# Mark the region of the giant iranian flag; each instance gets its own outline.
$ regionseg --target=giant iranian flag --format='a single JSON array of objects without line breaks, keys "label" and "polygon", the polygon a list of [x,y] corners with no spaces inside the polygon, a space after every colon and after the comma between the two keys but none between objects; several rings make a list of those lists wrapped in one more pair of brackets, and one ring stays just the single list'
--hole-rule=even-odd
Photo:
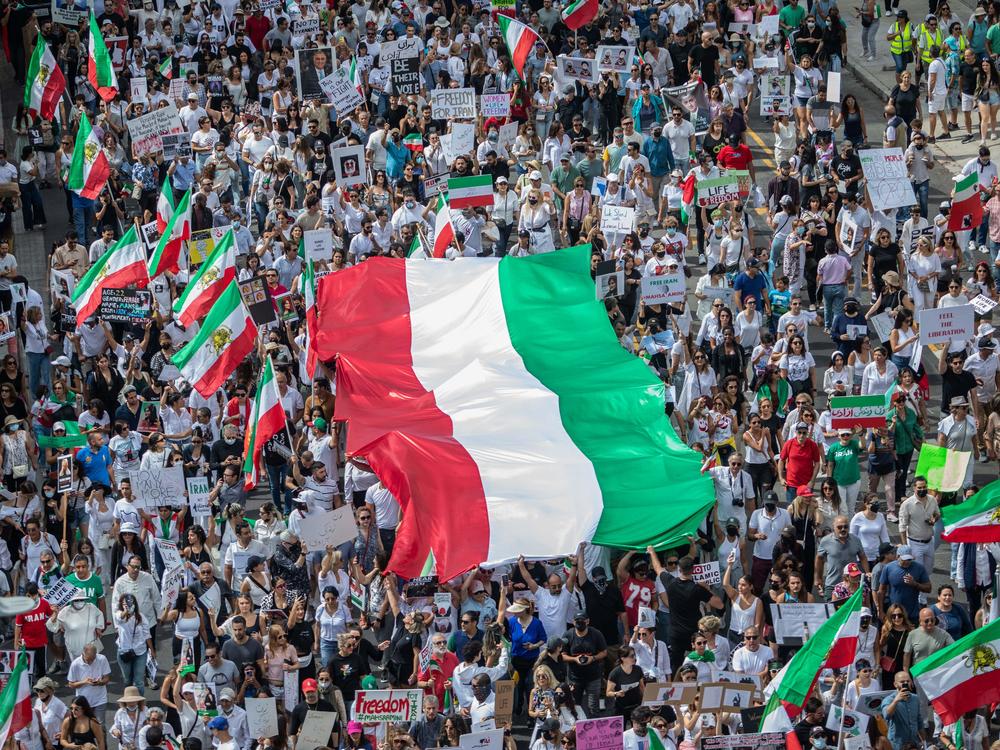
[{"label": "giant iranian flag", "polygon": [[286,416],[281,403],[280,396],[275,379],[271,358],[267,355],[255,395],[252,416],[245,438],[244,486],[249,490],[257,485],[259,474],[259,460],[264,445],[275,435],[286,429]]},{"label": "giant iranian flag", "polygon": [[197,335],[171,358],[185,379],[205,398],[213,396],[247,355],[253,350],[257,332],[257,328],[243,302],[234,279],[222,293],[201,325]]},{"label": "giant iranian flag", "polygon": [[174,302],[173,309],[184,326],[190,326],[207,315],[212,307],[236,276],[236,250],[233,231],[230,229],[188,283],[180,297]]},{"label": "giant iranian flag", "polygon": [[100,97],[106,102],[113,100],[118,94],[118,84],[111,58],[104,39],[98,26],[93,11],[91,11],[89,22],[88,62],[88,80]]},{"label": "giant iranian flag", "polygon": [[977,170],[967,175],[960,175],[955,178],[954,194],[947,227],[949,231],[965,231],[977,226],[983,221],[983,207],[979,192],[979,179]]},{"label": "giant iranian flag", "polygon": [[953,543],[969,542],[974,543],[1000,542],[1000,480],[995,480],[984,487],[967,500],[956,505],[951,505],[941,508],[942,521],[944,525],[942,540]]},{"label": "giant iranian flag", "polygon": [[0,746],[5,746],[8,738],[30,724],[32,717],[32,695],[27,653],[23,647],[19,654],[14,668],[0,695]]},{"label": "giant iranian flag", "polygon": [[859,588],[814,634],[779,672],[764,691],[769,698],[760,727],[761,732],[777,731],[788,732],[791,726],[788,709],[795,715],[805,705],[820,671],[826,668],[835,669],[848,667],[853,663],[856,652],[862,605],[863,589]]},{"label": "giant iranian flag", "polygon": [[93,131],[87,115],[83,112],[77,133],[67,181],[67,187],[77,193],[83,198],[96,199],[104,188],[110,175],[110,165],[107,157],[102,148],[99,140]]},{"label": "giant iranian flag", "polygon": [[51,51],[41,34],[39,33],[34,51],[28,68],[24,93],[24,106],[31,116],[39,116],[43,119],[50,120],[54,118],[56,106],[66,87],[66,80]]},{"label": "giant iranian flag", "polygon": [[[191,238],[191,191],[189,187],[171,214],[159,239],[156,247],[149,261],[149,278],[154,278],[163,273],[169,271],[175,273],[179,270],[181,253],[183,242]],[[164,190],[170,189],[165,183]]]},{"label": "giant iranian flag", "polygon": [[[546,254],[521,258],[461,258],[446,264],[416,259],[378,258],[321,279],[318,288],[319,323],[314,343],[321,361],[336,359],[336,420],[348,420],[347,455],[365,459],[401,504],[403,515],[390,567],[409,578],[419,573],[432,548],[440,577],[449,578],[480,563],[571,554],[581,541],[631,549],[662,548],[683,542],[696,529],[715,500],[711,479],[699,473],[700,457],[675,436],[664,412],[665,387],[641,360],[623,351],[594,292],[589,244]],[[622,470],[629,463],[643,468],[637,472]]]},{"label": "giant iranian flag", "polygon": [[536,43],[542,41],[539,35],[528,26],[506,15],[498,14],[497,19],[503,39],[510,54],[513,67],[521,79],[525,81],[524,67],[533,50]]},{"label": "giant iranian flag", "polygon": [[993,620],[988,624],[918,662],[909,669],[910,673],[920,686],[945,725],[959,721],[965,712],[1000,702],[1000,620]]},{"label": "giant iranian flag", "polygon": [[131,285],[144,286],[150,281],[147,273],[145,251],[133,224],[125,234],[105,252],[80,280],[75,287],[72,297],[73,306],[77,311],[77,322],[80,326],[87,318],[96,313],[100,305],[103,289],[123,289]]}]

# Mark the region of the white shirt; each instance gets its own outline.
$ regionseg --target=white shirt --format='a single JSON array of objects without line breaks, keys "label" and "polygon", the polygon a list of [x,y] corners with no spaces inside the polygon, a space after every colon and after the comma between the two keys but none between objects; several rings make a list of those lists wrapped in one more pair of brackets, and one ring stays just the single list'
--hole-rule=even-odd
[{"label": "white shirt", "polygon": [[765,670],[769,661],[773,658],[773,653],[769,646],[759,645],[756,651],[752,651],[744,645],[738,648],[733,652],[732,659],[732,669],[736,672],[746,674],[758,674]]},{"label": "white shirt", "polygon": [[256,539],[251,539],[250,543],[244,548],[235,541],[230,544],[226,551],[224,561],[225,566],[233,568],[232,585],[238,585],[242,580],[246,572],[246,567],[249,557],[255,555],[266,559],[269,555],[267,548],[262,542]]},{"label": "white shirt", "polygon": [[570,608],[573,604],[573,595],[564,585],[558,595],[553,595],[547,587],[539,586],[534,595],[535,603],[537,610],[537,615],[547,634],[560,635],[567,630],[567,625],[570,620]]},{"label": "white shirt", "polygon": [[[67,682],[75,682],[90,678],[95,679],[102,678],[111,674],[109,662],[103,654],[98,653],[90,664],[86,663],[82,655],[75,658],[70,664],[67,675]],[[85,697],[92,706],[105,706],[108,701],[107,685],[88,685],[76,688],[76,695]]]},{"label": "white shirt", "polygon": [[372,505],[375,510],[375,519],[379,529],[393,529],[398,525],[400,518],[400,507],[396,499],[383,484],[379,481],[365,492],[365,502]]},{"label": "white shirt", "polygon": [[[682,119],[680,123],[676,123],[671,116],[664,126],[663,131],[669,143],[675,160],[685,160],[689,158],[689,154],[691,150],[690,141],[691,136],[695,134],[694,126],[687,120]],[[672,9],[678,6],[671,6]]]}]

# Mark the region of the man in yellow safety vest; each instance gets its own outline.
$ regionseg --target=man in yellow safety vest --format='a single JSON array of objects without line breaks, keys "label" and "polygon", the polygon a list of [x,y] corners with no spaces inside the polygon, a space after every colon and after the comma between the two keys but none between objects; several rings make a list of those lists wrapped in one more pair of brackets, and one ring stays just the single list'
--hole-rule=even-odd
[{"label": "man in yellow safety vest", "polygon": [[906,9],[898,9],[896,18],[885,38],[889,41],[890,51],[894,61],[897,80],[912,59],[913,31]]},{"label": "man in yellow safety vest", "polygon": [[919,86],[920,77],[927,69],[934,58],[931,52],[932,47],[942,47],[944,43],[944,35],[938,26],[938,19],[932,14],[928,14],[924,23],[919,26],[916,36],[919,55],[916,70],[915,83]]}]

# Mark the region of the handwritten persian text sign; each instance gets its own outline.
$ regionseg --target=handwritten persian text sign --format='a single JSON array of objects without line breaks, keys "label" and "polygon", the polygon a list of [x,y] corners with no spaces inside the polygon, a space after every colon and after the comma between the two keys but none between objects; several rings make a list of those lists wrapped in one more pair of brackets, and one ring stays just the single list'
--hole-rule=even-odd
[{"label": "handwritten persian text sign", "polygon": [[918,318],[920,329],[920,341],[924,346],[937,343],[945,343],[950,339],[966,339],[975,335],[975,312],[973,305],[965,305],[943,308],[932,308],[919,311]]},{"label": "handwritten persian text sign", "polygon": [[885,397],[881,395],[872,395],[868,396],[833,397],[830,402],[832,420],[831,425],[833,429],[849,429],[858,426],[868,428],[876,428],[886,425]]}]

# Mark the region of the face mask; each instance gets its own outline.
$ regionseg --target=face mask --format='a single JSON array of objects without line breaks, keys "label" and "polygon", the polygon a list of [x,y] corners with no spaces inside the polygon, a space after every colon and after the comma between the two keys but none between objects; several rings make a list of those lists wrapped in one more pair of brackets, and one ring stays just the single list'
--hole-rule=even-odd
[{"label": "face mask", "polygon": [[820,737],[812,740],[812,745],[819,750],[825,750],[827,746],[827,743],[825,738]]},{"label": "face mask", "polygon": [[726,526],[726,532],[728,536],[734,536],[738,534],[739,528],[738,526]]},{"label": "face mask", "polygon": [[497,142],[498,140],[498,134],[494,133],[490,133],[487,138],[492,142]]},{"label": "face mask", "polygon": [[43,495],[47,498],[52,499],[55,495],[55,491],[51,490],[45,490]]},{"label": "face mask", "polygon": [[915,493],[918,497],[926,497],[928,494],[928,490],[926,489],[917,489]]},{"label": "face mask", "polygon": [[536,204],[537,204],[538,200],[537,198],[529,198],[529,200],[528,202],[533,205]]},{"label": "face mask", "polygon": [[238,229],[242,226],[240,220],[234,220],[232,223],[234,229]]},{"label": "face mask", "polygon": [[717,229],[721,229],[723,226],[723,222],[722,220],[718,220],[714,222],[714,227]]},{"label": "face mask", "polygon": [[801,237],[805,235],[805,228],[803,227],[798,227],[796,230],[797,235]]},{"label": "face mask", "polygon": [[769,503],[765,503],[765,508],[768,512],[772,512],[776,509],[776,505],[775,503],[767,502]]},{"label": "face mask", "polygon": [[[668,236],[674,236],[676,232],[676,228],[671,226],[667,228],[666,232]],[[648,232],[644,233],[648,235]]]},{"label": "face mask", "polygon": [[850,304],[852,305],[846,305],[844,309],[850,315],[855,314],[858,310],[856,305]]},{"label": "face mask", "polygon": [[321,691],[329,691],[333,684],[329,681],[319,681],[318,686]]},{"label": "face mask", "polygon": [[658,249],[655,253],[655,255],[659,258],[661,258],[665,256],[665,249]]},{"label": "face mask", "polygon": [[806,24],[809,29],[811,29],[815,27],[815,23],[811,22],[807,22],[807,24]]},{"label": "face mask", "polygon": [[224,442],[228,445],[232,445],[236,442],[236,438],[224,438]]}]

